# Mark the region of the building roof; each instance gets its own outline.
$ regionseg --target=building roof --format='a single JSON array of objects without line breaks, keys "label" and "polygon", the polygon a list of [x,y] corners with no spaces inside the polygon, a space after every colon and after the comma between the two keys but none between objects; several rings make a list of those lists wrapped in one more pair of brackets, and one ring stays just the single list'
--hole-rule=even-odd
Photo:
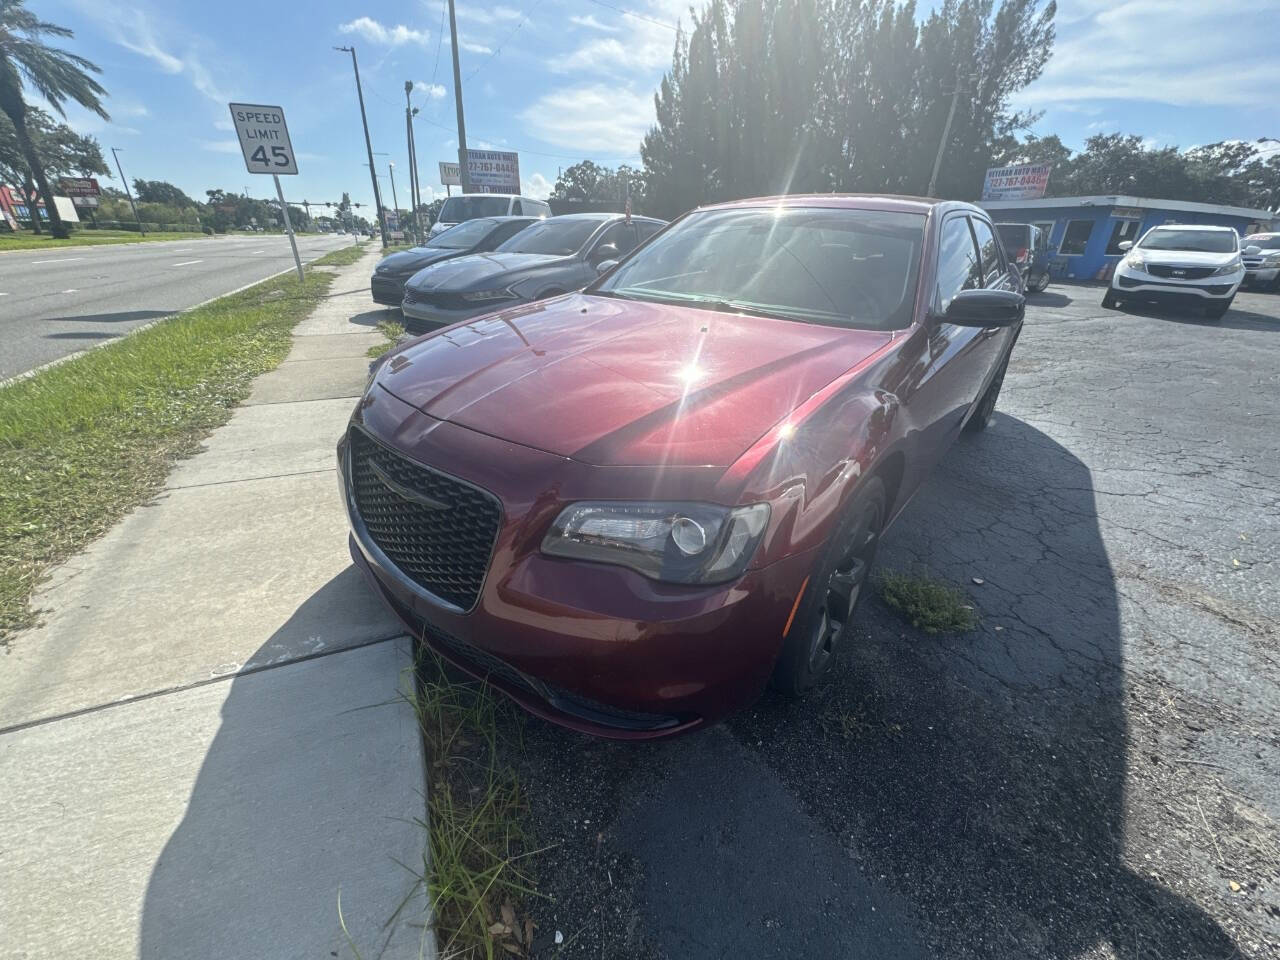
[{"label": "building roof", "polygon": [[989,210],[1042,208],[1047,207],[1128,207],[1182,212],[1205,213],[1269,221],[1276,218],[1277,214],[1261,209],[1185,201],[1166,200],[1119,195],[1105,196],[1054,197],[1026,200],[981,201],[979,205]]}]

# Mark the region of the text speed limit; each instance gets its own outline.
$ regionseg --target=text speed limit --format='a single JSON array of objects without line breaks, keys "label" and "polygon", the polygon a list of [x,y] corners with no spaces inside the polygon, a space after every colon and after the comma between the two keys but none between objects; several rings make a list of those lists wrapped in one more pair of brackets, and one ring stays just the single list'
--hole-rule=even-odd
[{"label": "text speed limit", "polygon": [[229,106],[248,172],[260,174],[297,174],[298,170],[282,108],[275,106],[253,104],[233,103]]}]

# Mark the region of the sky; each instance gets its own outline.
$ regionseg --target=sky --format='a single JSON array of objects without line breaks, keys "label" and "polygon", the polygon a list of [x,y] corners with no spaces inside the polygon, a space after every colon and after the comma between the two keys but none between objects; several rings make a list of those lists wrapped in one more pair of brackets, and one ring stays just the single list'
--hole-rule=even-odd
[{"label": "sky", "polygon": [[[333,46],[356,47],[380,186],[390,201],[391,163],[400,207],[408,206],[404,84],[411,80],[419,168],[424,200],[443,193],[436,162],[457,159],[451,52],[444,0],[318,0],[266,3],[243,0],[27,0],[34,13],[76,32],[64,46],[100,65],[110,123],[71,105],[67,119],[78,132],[95,134],[105,151],[117,146],[128,178],[168,180],[200,200],[211,187],[269,197],[274,189],[269,178],[246,173],[226,104],[232,101],[282,105],[298,160],[299,176],[282,178],[289,202],[337,202],[345,190],[355,202],[372,203],[372,192],[350,57]],[[670,63],[677,21],[689,22],[689,0],[456,0],[468,146],[518,151],[524,192],[541,198],[551,190],[559,169],[580,160],[639,165],[639,144],[654,117],[653,93]],[[1280,22],[1280,0],[1060,0],[1056,50],[1042,77],[1017,96],[1016,107],[1044,112],[1031,131],[1057,134],[1073,148],[1094,132],[1140,133],[1152,146],[1191,146],[1222,140],[1280,136],[1280,57],[1275,56],[1273,24]],[[918,0],[923,16],[931,0]]]}]

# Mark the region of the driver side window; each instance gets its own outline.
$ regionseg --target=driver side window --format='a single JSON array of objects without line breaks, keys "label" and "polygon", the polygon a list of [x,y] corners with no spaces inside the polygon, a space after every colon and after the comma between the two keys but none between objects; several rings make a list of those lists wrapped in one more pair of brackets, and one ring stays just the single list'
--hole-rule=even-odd
[{"label": "driver side window", "polygon": [[617,255],[610,254],[611,259],[620,259],[629,253],[637,244],[637,235],[635,225],[619,222],[610,226],[598,240],[593,250],[593,258],[599,259],[598,250],[606,244],[614,244],[617,248]]},{"label": "driver side window", "polygon": [[966,217],[954,216],[943,223],[937,270],[937,307],[944,314],[955,294],[962,290],[979,288],[983,285],[981,268],[976,245]]}]

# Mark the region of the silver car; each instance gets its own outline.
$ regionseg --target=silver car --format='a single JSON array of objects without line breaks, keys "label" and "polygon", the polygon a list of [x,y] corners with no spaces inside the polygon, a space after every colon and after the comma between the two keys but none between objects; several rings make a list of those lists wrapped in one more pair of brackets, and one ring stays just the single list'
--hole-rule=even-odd
[{"label": "silver car", "polygon": [[492,252],[461,257],[426,267],[406,281],[402,310],[406,328],[419,331],[452,324],[520,303],[538,300],[580,289],[596,278],[601,266],[624,257],[665,225],[661,220],[610,213],[583,213],[550,218],[526,228]]}]

